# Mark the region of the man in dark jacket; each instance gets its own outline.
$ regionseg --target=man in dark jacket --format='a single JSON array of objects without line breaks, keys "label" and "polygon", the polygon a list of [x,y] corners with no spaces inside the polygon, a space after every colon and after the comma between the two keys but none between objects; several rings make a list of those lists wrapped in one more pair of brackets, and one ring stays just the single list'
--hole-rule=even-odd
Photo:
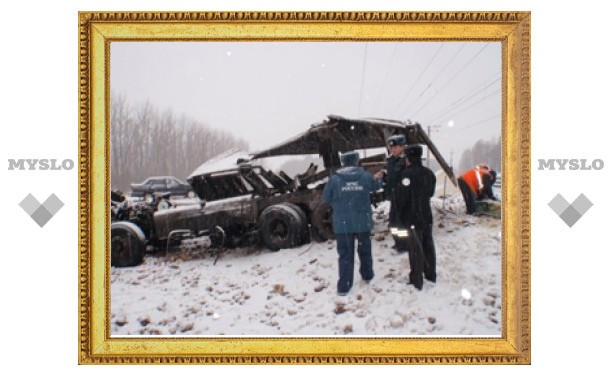
[{"label": "man in dark jacket", "polygon": [[324,189],[324,201],[332,205],[333,211],[333,226],[337,244],[339,271],[339,279],[337,285],[338,295],[346,295],[353,285],[354,265],[355,237],[358,242],[357,248],[360,264],[359,272],[363,280],[368,282],[374,277],[370,233],[373,227],[370,194],[381,187],[381,182],[374,179],[364,168],[357,166],[359,161],[359,153],[352,151],[341,155],[340,159],[343,167],[336,171],[330,178]]},{"label": "man in dark jacket", "polygon": [[[404,135],[392,135],[387,141],[388,147],[391,154],[387,159],[384,172],[385,176],[385,198],[390,201],[389,214],[389,227],[395,242],[394,248],[399,253],[407,252],[404,246],[405,243],[398,242],[397,238],[394,231],[397,227],[399,223],[397,216],[397,208],[396,189],[402,171],[406,168],[405,157],[406,139]],[[380,172],[374,177],[378,178],[382,176]]]},{"label": "man in dark jacket", "polygon": [[422,166],[422,147],[418,145],[408,145],[406,151],[407,167],[402,173],[396,189],[399,226],[398,236],[404,241],[408,250],[411,270],[409,275],[410,281],[417,289],[421,290],[423,286],[423,275],[432,282],[436,282],[436,262],[435,247],[432,234],[433,218],[430,201],[435,192],[436,178],[433,172],[429,168]]}]

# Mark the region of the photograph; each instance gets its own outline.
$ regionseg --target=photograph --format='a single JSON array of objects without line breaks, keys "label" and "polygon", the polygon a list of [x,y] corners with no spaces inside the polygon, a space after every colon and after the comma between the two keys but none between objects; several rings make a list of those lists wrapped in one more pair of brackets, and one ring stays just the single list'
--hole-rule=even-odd
[{"label": "photograph", "polygon": [[[165,14],[81,14],[83,30],[91,42],[83,81],[93,96],[81,105],[92,123],[82,122],[82,148],[93,152],[82,175],[94,178],[93,184],[82,189],[93,201],[83,203],[93,222],[82,242],[93,252],[80,258],[84,280],[96,283],[81,295],[85,336],[81,356],[94,359],[86,345],[99,345],[105,356],[155,358],[183,358],[184,354],[209,362],[211,355],[245,359],[324,356],[320,362],[358,362],[383,357],[422,361],[470,363],[473,357],[499,363],[524,363],[530,359],[524,325],[528,318],[528,244],[525,250],[524,203],[518,196],[525,187],[524,159],[508,160],[508,155],[528,156],[528,146],[521,142],[529,124],[518,104],[525,101],[518,91],[525,50],[514,28],[528,28],[528,13],[425,15],[441,25],[422,23],[421,14],[271,14],[254,12],[234,15],[236,23],[217,14],[177,14],[173,22],[159,22]],[[479,22],[497,18],[499,23],[489,29]],[[280,22],[287,17],[292,27]]]},{"label": "photograph", "polygon": [[[111,229],[111,335],[301,335],[396,336],[440,335],[501,336],[501,107],[501,42],[111,42],[111,187],[126,195],[126,200],[118,203]],[[405,248],[394,247],[396,240],[390,231],[390,208],[397,205],[392,193],[402,171],[387,173],[367,210],[374,222],[370,252],[374,276],[367,283],[358,276],[348,296],[337,296],[338,256],[330,207],[321,196],[330,176],[342,168],[341,154],[355,150],[372,175],[395,161],[393,153],[406,155],[407,137],[417,123],[437,150],[438,161],[419,137],[411,143],[422,147],[421,164],[435,174],[428,228],[434,243],[432,269],[438,276],[420,290],[408,284],[411,268]],[[127,249],[128,237],[141,231],[146,238],[137,252]],[[458,178],[473,185],[473,198],[463,197]],[[322,152],[322,133],[332,131],[330,152]],[[388,146],[395,134],[405,138],[400,148]],[[145,194],[151,201],[150,213],[143,206]],[[320,129],[311,149],[313,126]],[[491,179],[486,190],[477,184]],[[322,209],[329,213],[319,220]]]}]

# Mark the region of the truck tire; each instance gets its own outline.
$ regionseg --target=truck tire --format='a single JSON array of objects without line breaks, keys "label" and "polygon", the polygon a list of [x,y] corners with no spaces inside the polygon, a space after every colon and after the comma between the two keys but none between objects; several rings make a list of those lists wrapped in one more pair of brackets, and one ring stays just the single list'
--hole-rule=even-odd
[{"label": "truck tire", "polygon": [[316,241],[320,242],[328,240],[335,240],[335,235],[333,229],[333,225],[332,216],[333,210],[331,205],[322,201],[314,210],[311,217],[312,231],[312,238]]},{"label": "truck tire", "polygon": [[294,203],[283,203],[283,204],[292,208],[300,216],[301,222],[303,226],[301,230],[300,237],[300,245],[305,244],[310,242],[310,236],[308,224],[309,224],[308,218],[304,210],[298,205]]},{"label": "truck tire", "polygon": [[115,222],[111,224],[111,265],[117,267],[127,267],[139,265],[143,260],[146,248],[146,241],[145,236],[141,229],[136,225],[130,222],[125,222]]},{"label": "truck tire", "polygon": [[281,249],[292,248],[301,245],[303,230],[306,226],[299,214],[294,208],[286,203],[283,203],[270,206],[263,211],[259,218],[258,225],[260,236],[266,247],[272,251],[277,251]]}]

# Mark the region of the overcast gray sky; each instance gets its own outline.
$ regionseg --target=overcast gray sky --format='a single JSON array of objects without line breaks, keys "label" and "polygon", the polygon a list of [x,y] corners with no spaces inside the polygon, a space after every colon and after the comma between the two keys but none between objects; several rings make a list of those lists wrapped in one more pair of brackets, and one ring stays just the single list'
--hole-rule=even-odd
[{"label": "overcast gray sky", "polygon": [[448,162],[453,154],[453,163],[457,163],[462,151],[481,138],[488,140],[501,135],[501,43],[497,42],[111,42],[111,92],[123,95],[133,105],[148,100],[161,110],[171,109],[177,115],[184,115],[206,123],[211,127],[231,131],[247,140],[252,151],[272,146],[306,130],[311,124],[324,120],[329,113],[349,117],[372,117],[415,121],[426,127],[433,124],[431,137]]}]

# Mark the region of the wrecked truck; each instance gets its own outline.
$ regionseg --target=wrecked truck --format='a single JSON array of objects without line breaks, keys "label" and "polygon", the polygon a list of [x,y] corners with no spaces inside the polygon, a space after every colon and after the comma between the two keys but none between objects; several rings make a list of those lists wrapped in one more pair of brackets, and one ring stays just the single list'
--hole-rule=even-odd
[{"label": "wrecked truck", "polygon": [[[129,205],[123,203],[121,212],[112,212],[111,227],[111,265],[116,266],[137,266],[143,259],[147,246],[162,247],[186,238],[200,238],[205,246],[216,248],[231,248],[258,243],[273,251],[295,247],[306,243],[323,241],[334,238],[331,207],[322,201],[322,192],[328,177],[341,166],[339,157],[341,153],[352,150],[384,149],[388,138],[395,134],[404,134],[408,143],[426,145],[455,186],[454,173],[419,124],[392,120],[374,119],[352,119],[331,115],[324,121],[313,125],[304,133],[271,148],[256,152],[230,151],[207,161],[195,170],[187,179],[200,200],[184,206],[173,206],[168,199],[158,195],[149,204]],[[291,176],[284,172],[266,169],[261,163],[262,159],[289,155],[319,155],[324,167],[312,163],[300,174]],[[360,164],[373,173],[384,167],[387,154],[383,152],[360,159]],[[382,190],[372,196],[373,205],[385,199]]]}]

